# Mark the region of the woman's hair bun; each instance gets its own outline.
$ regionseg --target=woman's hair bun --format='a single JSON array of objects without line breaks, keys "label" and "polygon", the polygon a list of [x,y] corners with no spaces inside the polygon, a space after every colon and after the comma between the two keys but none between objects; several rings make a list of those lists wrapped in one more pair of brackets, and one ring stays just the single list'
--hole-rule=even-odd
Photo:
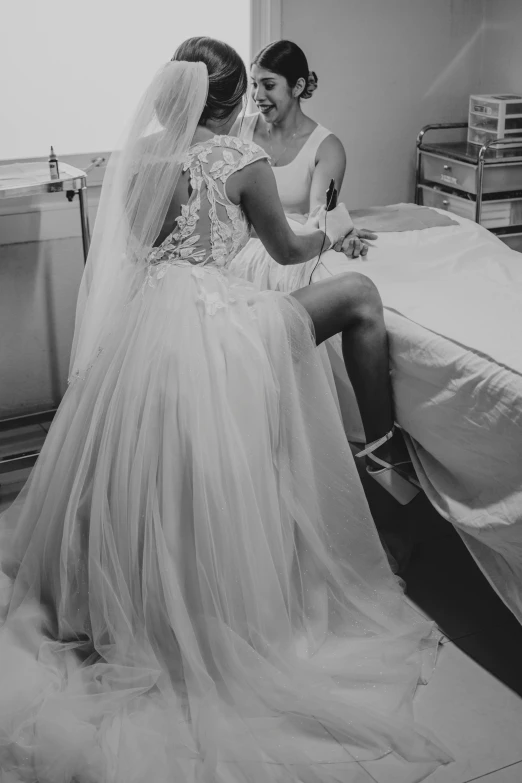
[{"label": "woman's hair bun", "polygon": [[303,99],[307,99],[311,97],[313,93],[318,87],[318,79],[317,75],[314,71],[310,71],[307,79],[307,83],[305,88],[300,96]]}]

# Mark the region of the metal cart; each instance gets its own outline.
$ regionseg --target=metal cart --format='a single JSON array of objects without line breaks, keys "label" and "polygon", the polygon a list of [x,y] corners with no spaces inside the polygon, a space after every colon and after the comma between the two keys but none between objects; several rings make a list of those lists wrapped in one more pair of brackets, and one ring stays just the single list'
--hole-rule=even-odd
[{"label": "metal cart", "polygon": [[511,137],[492,140],[481,146],[462,141],[427,142],[425,138],[430,131],[445,131],[468,128],[468,122],[431,124],[424,126],[417,136],[416,155],[415,204],[426,204],[426,191],[439,192],[441,196],[438,202],[429,204],[459,213],[453,206],[465,201],[472,212],[475,222],[488,224],[484,217],[488,206],[511,205],[511,214],[515,216],[515,222],[497,227],[485,226],[509,244],[517,237],[522,238],[522,137]]}]

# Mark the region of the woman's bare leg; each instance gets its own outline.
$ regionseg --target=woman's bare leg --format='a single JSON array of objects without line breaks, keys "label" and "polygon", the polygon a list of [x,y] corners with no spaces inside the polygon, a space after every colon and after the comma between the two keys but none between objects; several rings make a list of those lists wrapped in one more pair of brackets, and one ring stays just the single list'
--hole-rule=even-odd
[{"label": "woman's bare leg", "polygon": [[[343,354],[346,367],[358,404],[365,432],[366,442],[374,441],[390,431],[394,422],[392,392],[389,371],[388,340],[380,295],[371,280],[360,273],[350,272],[310,285],[291,294],[307,309],[314,324],[317,345],[336,334],[341,333]],[[376,453],[384,459],[396,462],[408,459],[407,451],[401,437],[385,443]]]},{"label": "woman's bare leg", "polygon": [[[369,279],[358,273],[348,273],[325,281],[314,284],[293,293],[310,314],[315,327],[317,344],[340,332],[342,336],[343,357],[358,403],[367,442],[375,440],[385,434],[391,429],[394,420],[392,394],[389,372],[388,341],[383,316],[381,299],[376,288]],[[387,513],[383,516],[378,505],[376,523],[384,545],[388,553],[392,569],[399,574],[407,567],[415,544],[408,516]],[[376,455],[393,464],[410,460],[402,437],[395,437],[376,450]],[[368,498],[372,507],[372,494]],[[367,464],[372,464],[367,457]]]}]

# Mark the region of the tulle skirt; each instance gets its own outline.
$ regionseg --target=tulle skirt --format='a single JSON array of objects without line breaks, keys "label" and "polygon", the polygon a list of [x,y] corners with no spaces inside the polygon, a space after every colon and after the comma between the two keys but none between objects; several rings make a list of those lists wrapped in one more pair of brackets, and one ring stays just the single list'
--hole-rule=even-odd
[{"label": "tulle skirt", "polygon": [[0,518],[5,623],[0,630],[0,765],[2,782],[75,783],[358,783],[420,780],[450,757],[413,719],[412,698],[419,683],[433,665],[438,641],[432,626],[407,603],[384,555],[365,500],[332,393],[320,361],[307,314],[290,295],[261,291],[216,269],[171,266],[166,273],[137,291],[87,374],[69,386],[30,479],[15,504]]}]

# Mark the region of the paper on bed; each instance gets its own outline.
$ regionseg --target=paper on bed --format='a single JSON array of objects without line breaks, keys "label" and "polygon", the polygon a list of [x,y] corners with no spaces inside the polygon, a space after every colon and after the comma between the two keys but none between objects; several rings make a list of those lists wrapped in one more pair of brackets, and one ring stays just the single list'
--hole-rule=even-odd
[{"label": "paper on bed", "polygon": [[[349,213],[356,228],[363,228],[376,232],[400,232],[455,225],[459,223],[446,213],[436,209],[412,204],[395,204],[397,205],[371,207],[359,209],[350,209]],[[295,213],[286,213],[287,220],[296,234],[300,233],[300,228],[307,222],[307,216]]]},{"label": "paper on bed", "polygon": [[451,218],[446,214],[431,208],[410,204],[398,204],[389,206],[380,206],[361,209],[349,210],[356,229],[364,228],[374,232],[398,232],[424,229],[443,226],[458,225],[457,221]]}]

